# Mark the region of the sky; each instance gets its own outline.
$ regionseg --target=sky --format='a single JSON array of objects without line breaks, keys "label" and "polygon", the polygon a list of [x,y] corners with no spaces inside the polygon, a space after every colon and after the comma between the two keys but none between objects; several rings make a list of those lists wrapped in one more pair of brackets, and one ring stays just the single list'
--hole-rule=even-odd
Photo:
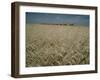
[{"label": "sky", "polygon": [[49,24],[72,24],[76,25],[89,26],[89,15],[83,15],[69,14],[62,14],[48,13],[40,13],[26,12],[26,24],[39,24],[37,23],[42,24],[42,23]]}]

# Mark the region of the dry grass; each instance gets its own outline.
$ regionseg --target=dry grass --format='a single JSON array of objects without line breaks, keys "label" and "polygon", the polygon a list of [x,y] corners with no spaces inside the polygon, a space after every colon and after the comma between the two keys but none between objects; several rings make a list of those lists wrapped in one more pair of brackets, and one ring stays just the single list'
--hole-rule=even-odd
[{"label": "dry grass", "polygon": [[32,24],[34,25],[27,24],[26,29],[26,67],[41,66],[51,66],[66,65],[70,65],[85,64],[89,64],[89,29],[88,27],[72,26],[50,25],[46,25]]}]

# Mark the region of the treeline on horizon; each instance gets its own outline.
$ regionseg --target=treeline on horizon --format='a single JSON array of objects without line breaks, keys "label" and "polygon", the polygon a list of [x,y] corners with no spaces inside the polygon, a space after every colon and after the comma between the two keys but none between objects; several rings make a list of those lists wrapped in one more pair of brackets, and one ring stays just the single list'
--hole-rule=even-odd
[{"label": "treeline on horizon", "polygon": [[85,26],[90,27],[87,25],[79,25],[71,23],[25,23],[28,24],[33,24],[46,25],[55,25],[68,26]]}]

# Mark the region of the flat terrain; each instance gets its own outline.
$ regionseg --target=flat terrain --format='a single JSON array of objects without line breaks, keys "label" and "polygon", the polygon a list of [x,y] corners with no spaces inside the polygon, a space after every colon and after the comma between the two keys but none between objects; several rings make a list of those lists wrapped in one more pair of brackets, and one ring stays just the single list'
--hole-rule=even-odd
[{"label": "flat terrain", "polygon": [[75,26],[59,25],[55,25],[33,24],[27,24],[26,27],[26,67],[41,66],[50,66],[67,65],[72,65],[85,64],[89,64],[89,27],[79,26]]}]

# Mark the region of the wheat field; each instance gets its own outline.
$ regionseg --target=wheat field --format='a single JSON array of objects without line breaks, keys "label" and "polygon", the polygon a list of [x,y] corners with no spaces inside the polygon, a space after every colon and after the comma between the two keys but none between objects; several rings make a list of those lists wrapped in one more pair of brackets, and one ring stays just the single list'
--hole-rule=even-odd
[{"label": "wheat field", "polygon": [[26,27],[26,67],[43,66],[51,66],[68,65],[74,65],[85,64],[89,64],[89,27],[79,26],[74,26],[58,25],[52,25],[36,24],[27,24]]}]

